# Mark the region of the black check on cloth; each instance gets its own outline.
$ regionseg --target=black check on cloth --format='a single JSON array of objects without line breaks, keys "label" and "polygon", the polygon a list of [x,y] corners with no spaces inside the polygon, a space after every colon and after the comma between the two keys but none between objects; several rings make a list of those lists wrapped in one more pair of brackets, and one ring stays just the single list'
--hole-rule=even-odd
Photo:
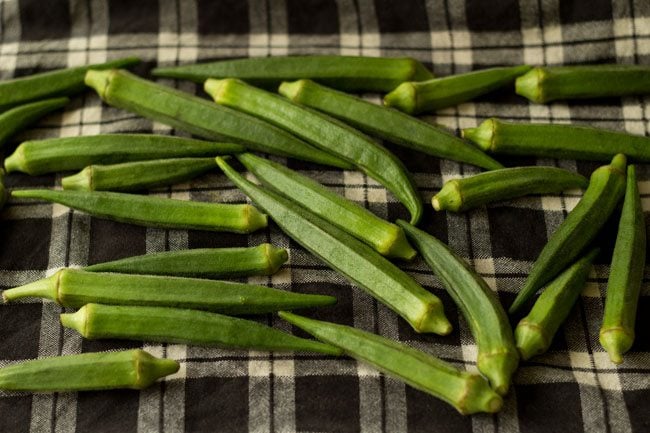
[{"label": "black check on cloth", "polygon": [[[619,368],[612,364],[597,341],[616,225],[614,220],[598,239],[604,247],[578,303],[558,333],[548,353],[521,364],[502,411],[495,415],[461,416],[450,406],[353,360],[308,354],[287,354],[114,341],[88,341],[58,325],[62,309],[51,302],[24,302],[0,306],[0,363],[64,354],[137,347],[181,361],[181,371],[144,391],[117,391],[50,394],[0,393],[0,432],[537,432],[650,432],[650,285],[646,268],[639,307],[636,343]],[[234,57],[321,54],[415,57],[440,76],[500,65],[600,63],[650,64],[650,5],[647,1],[427,0],[175,0],[0,0],[0,78],[5,79],[47,70],[136,55],[145,61],[134,71],[144,77],[155,67]],[[476,347],[464,319],[421,258],[400,266],[443,300],[454,331],[450,336],[416,335],[404,321],[301,248],[274,225],[250,235],[145,228],[103,220],[50,203],[10,201],[0,215],[0,286],[4,289],[41,278],[64,266],[78,267],[133,255],[186,248],[252,246],[267,242],[290,249],[290,260],[277,275],[248,280],[292,291],[335,295],[338,305],[305,313],[313,317],[349,325],[407,343],[440,357],[463,369],[475,370]],[[534,196],[487,206],[465,214],[437,213],[428,205],[421,227],[444,241],[473,265],[508,306],[548,238],[580,199],[580,192]],[[507,120],[585,124],[648,135],[650,112],[648,97],[532,105],[508,88],[425,118],[453,129],[472,127],[493,115]],[[184,133],[105,105],[90,91],[74,98],[64,111],[48,116],[3,149],[7,156],[24,139],[125,132]],[[389,220],[408,217],[405,209],[375,181],[357,172],[336,170],[283,158],[273,158],[312,177]],[[477,168],[412,152],[386,143],[411,170],[426,204],[447,179],[477,173]],[[236,203],[248,200],[217,170],[196,180],[150,193],[178,199]],[[554,165],[588,175],[600,164],[569,160],[500,158],[507,165]],[[7,177],[8,188],[60,187],[61,174],[33,177],[13,173]],[[638,172],[644,209],[650,212],[650,166],[640,163]],[[203,94],[197,85],[183,81],[159,80],[191,93]],[[285,331],[293,329],[274,315],[257,319]],[[378,103],[378,95],[366,95]]]}]

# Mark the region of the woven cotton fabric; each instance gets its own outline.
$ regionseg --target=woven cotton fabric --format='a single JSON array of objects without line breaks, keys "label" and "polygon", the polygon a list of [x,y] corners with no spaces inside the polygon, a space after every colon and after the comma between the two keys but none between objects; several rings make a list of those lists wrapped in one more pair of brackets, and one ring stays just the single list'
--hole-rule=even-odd
[{"label": "woven cotton fabric", "polygon": [[[454,432],[645,432],[650,430],[650,269],[646,269],[640,298],[636,343],[619,368],[612,364],[597,341],[617,221],[613,219],[596,241],[603,247],[579,301],[546,354],[521,364],[502,411],[495,415],[462,416],[446,404],[351,359],[316,355],[237,351],[170,344],[86,340],[59,325],[60,307],[51,302],[29,301],[0,306],[0,365],[46,356],[137,347],[181,361],[181,371],[146,390],[45,394],[0,392],[0,432]],[[501,65],[602,63],[645,64],[650,63],[650,2],[639,0],[612,1],[508,0],[226,0],[113,0],[0,0],[0,79],[135,55],[144,61],[132,70],[146,78],[153,67],[237,57],[319,54],[415,57],[441,76]],[[398,265],[443,300],[455,332],[445,337],[415,334],[403,320],[296,244],[274,225],[250,235],[195,231],[153,229],[107,221],[49,203],[11,199],[0,214],[0,288],[9,288],[50,275],[62,266],[78,267],[129,256],[184,248],[254,246],[266,241],[290,250],[290,260],[277,275],[246,280],[296,292],[329,294],[338,297],[338,305],[304,313],[310,317],[337,322],[395,339],[445,359],[461,369],[475,370],[476,346],[464,319],[422,259]],[[535,196],[497,203],[464,214],[436,213],[428,204],[421,227],[448,244],[481,274],[506,306],[511,303],[546,241],[582,196],[579,190],[555,195]],[[647,96],[534,106],[508,88],[422,118],[455,129],[475,126],[493,115],[506,120],[583,124],[648,135],[650,109]],[[92,91],[77,95],[63,111],[51,114],[4,146],[5,157],[22,140],[122,132],[185,133],[103,104]],[[359,172],[345,171],[274,157],[387,219],[408,218],[406,210],[383,187]],[[446,180],[479,172],[475,167],[442,160],[385,143],[411,170],[425,204]],[[162,197],[212,202],[240,203],[248,200],[216,169],[212,173],[184,184],[149,192]],[[552,165],[589,175],[599,163],[552,159],[498,158],[507,165]],[[13,173],[7,177],[8,189],[39,187],[60,188],[61,174],[32,177]],[[637,171],[644,210],[650,212],[650,166],[639,163]],[[162,79],[158,82],[204,96],[199,86],[188,82]],[[306,337],[272,314],[255,320]],[[380,95],[363,95],[378,103]]]}]

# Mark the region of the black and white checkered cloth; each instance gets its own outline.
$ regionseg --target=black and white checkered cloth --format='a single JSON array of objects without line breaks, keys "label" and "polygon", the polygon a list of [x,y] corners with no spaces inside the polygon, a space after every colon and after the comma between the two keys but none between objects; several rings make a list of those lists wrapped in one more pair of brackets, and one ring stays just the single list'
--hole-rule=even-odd
[{"label": "black and white checkered cloth", "polygon": [[[448,405],[353,360],[314,355],[235,351],[179,345],[156,345],[114,341],[88,341],[59,325],[60,308],[51,302],[26,302],[0,306],[0,363],[63,354],[137,347],[181,361],[181,371],[147,390],[56,394],[0,393],[0,432],[407,432],[650,432],[650,285],[646,268],[634,347],[619,368],[612,364],[597,341],[616,222],[599,239],[606,249],[597,260],[585,291],[547,354],[522,363],[503,410],[495,415],[460,416]],[[650,63],[650,5],[649,1],[471,0],[175,0],[0,0],[0,79],[135,55],[145,61],[134,70],[145,77],[152,67],[232,57],[320,54],[415,57],[441,76],[505,64]],[[248,236],[208,232],[150,229],[93,218],[59,205],[11,200],[0,215],[0,287],[6,288],[36,280],[64,266],[78,267],[127,256],[186,248],[244,246],[268,242],[290,249],[290,261],[277,275],[248,280],[294,291],[335,295],[339,304],[308,313],[312,317],[350,325],[407,343],[469,370],[475,370],[476,347],[463,318],[421,259],[400,266],[442,299],[455,330],[450,336],[418,335],[402,320],[287,238],[275,225]],[[581,198],[578,192],[540,197],[536,196],[496,204],[464,214],[436,213],[429,207],[421,227],[448,243],[474,266],[507,306],[513,298],[547,239]],[[491,116],[520,121],[588,124],[648,135],[650,110],[646,97],[534,106],[506,89],[426,118],[451,128],[471,127]],[[90,91],[75,98],[62,113],[52,114],[4,148],[6,156],[23,139],[125,132],[183,133],[105,105]],[[362,174],[288,160],[289,166],[309,175],[389,220],[408,216],[405,209],[379,185]],[[388,145],[411,169],[426,203],[447,179],[478,172],[474,168]],[[219,202],[242,202],[247,199],[218,170],[197,180],[154,192],[164,197]],[[12,173],[7,179],[9,188],[60,186],[61,174],[35,177]],[[564,160],[521,158],[504,163],[554,165],[588,175],[599,164]],[[638,170],[644,209],[650,212],[650,166],[641,163]],[[196,85],[183,81],[159,80],[191,93],[200,93]],[[292,328],[271,314],[260,320],[281,329]]]}]

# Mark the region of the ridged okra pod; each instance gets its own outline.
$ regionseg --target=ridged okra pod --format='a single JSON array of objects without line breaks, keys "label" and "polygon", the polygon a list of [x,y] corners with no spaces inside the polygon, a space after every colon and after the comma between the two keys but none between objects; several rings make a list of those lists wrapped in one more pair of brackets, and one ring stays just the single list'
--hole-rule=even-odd
[{"label": "ridged okra pod", "polygon": [[446,245],[434,237],[404,221],[396,221],[404,230],[435,274],[439,277],[444,286],[463,314],[477,343],[478,351],[477,368],[489,380],[492,387],[501,395],[505,395],[508,391],[512,376],[518,365],[519,358],[508,318],[498,298],[483,279],[463,259],[459,257]]},{"label": "ridged okra pod", "polygon": [[444,335],[452,331],[451,325],[444,315],[442,301],[427,291],[412,278],[379,254],[369,246],[289,200],[274,192],[257,186],[247,180],[233,169],[221,158],[217,156],[217,163],[234,184],[270,215],[279,227],[289,236],[332,268],[365,290],[373,297],[387,306],[406,320],[416,332],[432,332]]},{"label": "ridged okra pod", "polygon": [[207,248],[172,251],[141,255],[97,264],[85,267],[85,270],[95,272],[112,272],[138,274],[169,275],[176,276],[210,278],[220,278],[275,274],[288,259],[288,254],[285,249],[276,247],[265,242],[255,247],[229,248]]},{"label": "ridged okra pod", "polygon": [[223,231],[239,233],[249,233],[267,226],[267,218],[254,207],[246,204],[227,204],[190,201],[123,193],[96,191],[91,192],[81,191],[65,191],[42,189],[12,191],[12,197],[38,199],[53,202],[103,218],[150,227]]},{"label": "ridged okra pod", "polygon": [[217,346],[226,348],[279,351],[304,351],[321,353],[331,355],[341,355],[341,350],[327,344],[297,337],[253,321],[223,315],[215,313],[195,310],[159,307],[127,306],[114,306],[98,304],[87,304],[74,313],[63,313],[60,317],[63,326],[75,330],[88,339],[105,339],[109,338],[167,343],[177,343],[204,346]]},{"label": "ridged okra pod", "polygon": [[231,143],[211,142],[182,137],[148,134],[106,134],[102,135],[66,137],[40,140],[26,141],[18,146],[12,155],[5,159],[5,166],[8,172],[18,171],[33,175],[72,170],[79,170],[93,164],[113,164],[147,160],[192,157],[213,157],[219,155],[243,152],[245,148],[239,144]]},{"label": "ridged okra pod", "polygon": [[650,137],[634,135],[626,133],[587,126],[531,123],[517,123],[507,122],[492,118],[484,121],[479,127],[463,129],[462,135],[489,153],[552,158],[603,161],[609,161],[617,154],[622,153],[632,160],[637,161],[650,162]]},{"label": "ridged okra pod", "polygon": [[27,103],[10,109],[0,114],[0,147],[11,137],[18,132],[47,114],[64,106],[70,101],[67,97],[62,97]]},{"label": "ridged okra pod", "polygon": [[650,93],[650,67],[646,65],[610,65],[601,65],[565,66],[557,67],[536,67],[518,78],[515,83],[516,93],[523,96],[536,103],[545,103],[555,100],[563,100],[640,95]]},{"label": "ridged okra pod", "polygon": [[99,303],[113,305],[134,305],[182,308],[213,311],[225,314],[262,314],[287,309],[315,307],[334,304],[337,300],[330,296],[295,293],[257,285],[204,279],[146,275],[94,272],[76,269],[63,269],[51,276],[19,287],[5,290],[2,295],[4,301],[8,302],[27,297],[37,297],[51,300],[65,307],[79,308],[88,303]]},{"label": "ridged okra pod", "polygon": [[95,69],[100,70],[105,69],[127,67],[139,63],[140,59],[133,57],[128,57],[100,64],[96,64],[64,69],[55,70],[13,79],[0,81],[0,111],[16,105],[52,97],[70,95],[81,92],[85,89],[84,76],[89,69]]},{"label": "ridged okra pod", "polygon": [[140,390],[147,388],[160,378],[178,372],[180,365],[176,360],[155,357],[140,348],[115,352],[88,353],[50,357],[20,362],[0,368],[0,389],[13,391],[54,392],[117,389],[123,388]]},{"label": "ridged okra pod", "polygon": [[413,114],[436,110],[457,105],[492,91],[510,84],[518,77],[530,70],[532,66],[522,65],[519,66],[490,68],[467,73],[442,77],[419,82],[406,82],[401,84],[384,97],[384,104],[398,109],[406,113]]},{"label": "ridged okra pod", "polygon": [[432,199],[432,206],[436,211],[445,210],[456,212],[461,212],[496,201],[508,200],[530,194],[558,193],[565,190],[575,188],[587,188],[588,180],[582,175],[558,168],[532,166],[508,168],[481,173],[467,178],[448,180],[442,188]]},{"label": "ridged okra pod", "polygon": [[404,81],[418,81],[433,78],[433,74],[419,62],[411,58],[389,58],[323,55],[314,55],[310,56],[287,56],[263,57],[217,61],[207,63],[158,68],[153,70],[153,75],[163,77],[186,79],[201,83],[210,78],[238,78],[256,86],[271,88],[276,88],[282,81],[309,78],[332,87],[349,91],[383,92],[391,90]]},{"label": "ridged okra pod", "polygon": [[217,103],[258,116],[301,137],[310,143],[347,161],[384,186],[396,196],[407,208],[411,215],[411,221],[415,223],[420,219],[423,209],[421,198],[408,172],[400,160],[382,146],[374,142],[371,138],[333,118],[301,106],[282,97],[248,85],[241,81],[233,79],[216,80],[210,79],[205,82],[204,88]]},{"label": "ridged okra pod", "polygon": [[96,191],[136,191],[174,184],[187,181],[216,168],[213,157],[207,158],[185,158],[130,162],[111,165],[91,165],[85,168],[79,173],[62,178],[61,183],[64,190]]},{"label": "ridged okra pod", "polygon": [[518,294],[509,311],[513,313],[520,309],[524,304],[537,290],[557,276],[563,269],[577,258],[584,249],[595,237],[616,207],[623,195],[625,190],[626,157],[620,153],[614,157],[609,165],[599,167],[592,173],[588,187],[580,201],[556,230],[542,250],[534,264],[524,285]]},{"label": "ridged okra pod", "polygon": [[546,352],[550,346],[555,335],[561,324],[565,321],[584,287],[591,268],[592,261],[598,253],[598,249],[594,249],[570,266],[548,284],[535,303],[529,314],[520,321],[515,330],[515,342],[523,360],[527,360],[532,357]]},{"label": "ridged okra pod", "polygon": [[210,140],[234,140],[250,149],[342,168],[350,168],[350,164],[337,157],[312,146],[289,133],[258,118],[222,106],[218,106],[202,98],[140,78],[123,70],[99,71],[90,70],[86,75],[85,81],[87,85],[95,89],[101,98],[108,104],[166,124],[179,129]]},{"label": "ridged okra pod", "polygon": [[319,183],[284,166],[248,153],[238,155],[238,159],[265,187],[270,188],[304,207],[315,214],[373,247],[376,251],[385,256],[410,260],[414,258],[417,253],[409,244],[401,228],[378,217],[371,212],[331,191]]},{"label": "ridged okra pod", "polygon": [[280,317],[324,342],[339,347],[348,355],[356,359],[369,364],[388,375],[399,379],[411,386],[436,397],[451,405],[462,414],[470,414],[480,412],[493,413],[499,411],[503,403],[501,397],[490,388],[486,380],[477,375],[459,370],[440,359],[401,343],[351,327],[312,319],[286,312],[280,312]]},{"label": "ridged okra pod", "polygon": [[440,127],[438,127],[393,109],[368,102],[360,98],[319,85],[309,80],[300,80],[295,82],[285,82],[280,85],[279,93],[295,102],[318,110],[341,120],[367,133],[409,148],[438,157],[471,164],[487,169],[502,169],[502,165],[480,150]]},{"label": "ridged okra pod", "polygon": [[646,230],[644,216],[637,183],[635,166],[629,165],[627,172],[627,182],[625,196],[608,281],[604,315],[599,337],[601,346],[607,351],[612,362],[619,364],[623,362],[622,355],[630,349],[634,341],[635,335],[635,322],[638,300],[644,271],[646,254]]}]

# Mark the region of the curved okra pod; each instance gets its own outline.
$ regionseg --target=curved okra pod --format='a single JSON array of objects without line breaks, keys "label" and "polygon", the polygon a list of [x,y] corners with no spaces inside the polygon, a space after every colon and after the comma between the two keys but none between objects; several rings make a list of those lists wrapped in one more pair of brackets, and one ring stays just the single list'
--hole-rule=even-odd
[{"label": "curved okra pod", "polygon": [[32,175],[39,175],[47,173],[72,170],[79,170],[93,164],[113,164],[136,161],[188,157],[213,157],[219,155],[243,152],[245,148],[240,144],[211,142],[181,137],[149,134],[105,134],[103,135],[67,137],[29,141],[25,141],[18,146],[12,155],[5,159],[5,167],[8,172],[20,171]]},{"label": "curved okra pod", "polygon": [[263,57],[217,61],[208,63],[160,68],[154,69],[152,73],[155,76],[186,79],[201,83],[210,78],[238,78],[254,85],[269,88],[276,88],[282,81],[309,78],[335,88],[351,91],[386,92],[405,81],[418,81],[433,78],[433,74],[419,62],[410,58],[386,58],[326,55],[313,55],[311,56],[285,56]]},{"label": "curved okra pod", "polygon": [[176,343],[206,346],[218,346],[228,348],[279,351],[304,351],[321,353],[331,355],[341,355],[341,350],[327,344],[297,337],[253,321],[203,311],[160,307],[128,306],[114,306],[90,303],[84,306],[74,313],[61,314],[60,319],[63,326],[75,330],[88,339],[105,339],[110,338],[168,343]]},{"label": "curved okra pod", "polygon": [[360,98],[330,89],[308,80],[300,80],[295,82],[285,82],[280,85],[279,93],[295,102],[318,110],[341,120],[372,135],[385,139],[408,148],[417,150],[438,157],[471,164],[488,169],[502,169],[502,165],[475,147],[443,129],[398,111],[365,101]]},{"label": "curved okra pod", "polygon": [[234,108],[262,118],[297,135],[312,144],[353,164],[366,174],[379,182],[395,195],[409,210],[412,222],[417,223],[421,217],[423,206],[418,192],[408,172],[400,160],[382,146],[360,132],[335,119],[298,105],[282,97],[248,85],[241,81],[233,79],[216,80],[210,79],[205,82],[204,89],[219,104]]},{"label": "curved okra pod", "polygon": [[444,184],[442,188],[432,199],[432,206],[436,211],[445,210],[456,212],[461,212],[493,202],[515,198],[530,194],[558,193],[567,189],[587,187],[588,181],[584,176],[554,167],[522,167],[508,168],[486,172],[466,178],[449,180]]},{"label": "curved okra pod", "polygon": [[580,201],[553,234],[535,262],[524,285],[515,299],[509,311],[513,313],[520,309],[527,300],[540,288],[555,277],[570,263],[575,259],[594,238],[614,210],[623,195],[625,188],[625,179],[626,159],[624,155],[620,154],[614,157],[610,165],[601,166],[592,173],[588,187]]},{"label": "curved okra pod", "polygon": [[444,315],[442,301],[426,290],[413,279],[367,245],[275,192],[261,188],[248,181],[233,169],[221,158],[217,156],[217,163],[234,184],[272,217],[276,223],[286,234],[338,272],[365,290],[371,295],[401,316],[411,325],[416,332],[432,332],[444,335],[452,331],[451,325]]},{"label": "curved okra pod", "polygon": [[384,97],[384,104],[398,109],[406,113],[413,114],[436,110],[457,105],[492,91],[510,84],[518,77],[530,70],[532,66],[523,65],[519,66],[491,68],[472,72],[427,80],[419,82],[404,82]]},{"label": "curved okra pod", "polygon": [[650,93],[650,67],[643,65],[611,65],[602,65],[566,66],[556,67],[536,67],[518,78],[515,84],[516,92],[534,102],[543,104],[555,100],[563,100],[637,95]]},{"label": "curved okra pod", "polygon": [[608,280],[603,321],[600,331],[600,343],[608,353],[612,362],[619,364],[623,362],[622,355],[630,349],[634,341],[635,333],[635,322],[638,299],[644,271],[646,252],[646,231],[644,217],[637,184],[635,166],[629,165],[627,173],[627,183],[624,201]]},{"label": "curved okra pod", "polygon": [[585,126],[571,125],[506,122],[494,118],[485,120],[478,128],[469,128],[462,130],[462,136],[470,140],[485,151],[495,154],[500,154],[568,159],[603,161],[609,161],[617,154],[622,153],[632,160],[650,162],[650,137],[639,136],[621,132]]},{"label": "curved okra pod", "polygon": [[16,105],[47,98],[70,95],[81,92],[85,89],[84,80],[85,73],[90,69],[100,70],[105,69],[127,67],[139,63],[140,59],[133,57],[128,57],[100,64],[96,64],[64,69],[55,70],[13,79],[0,81],[0,111]]},{"label": "curved okra pod", "polygon": [[548,284],[535,303],[529,314],[520,321],[515,330],[515,342],[523,360],[527,360],[532,357],[543,353],[547,351],[557,331],[569,314],[585,285],[593,260],[598,253],[598,249],[594,249],[570,266]]},{"label": "curved okra pod", "polygon": [[55,392],[118,389],[145,389],[161,378],[177,372],[180,366],[176,360],[155,357],[140,349],[113,352],[88,353],[58,356],[20,362],[0,368],[0,389],[14,391]]},{"label": "curved okra pod", "polygon": [[411,260],[417,253],[409,244],[401,228],[378,217],[366,209],[329,190],[319,183],[288,168],[268,160],[261,158],[249,153],[238,155],[238,160],[265,186],[272,189],[299,204],[325,220],[368,244],[381,254],[385,256]]},{"label": "curved okra pod", "polygon": [[0,114],[0,147],[12,136],[29,125],[33,123],[45,115],[66,105],[70,100],[65,97],[61,97],[28,103],[20,105]]},{"label": "curved okra pod", "polygon": [[61,183],[64,190],[98,191],[134,191],[174,184],[190,180],[217,167],[212,156],[208,158],[185,158],[130,162],[111,165],[90,165],[77,174],[62,178]]},{"label": "curved okra pod", "polygon": [[225,204],[180,200],[132,194],[109,192],[64,191],[43,189],[12,191],[12,197],[38,199],[57,203],[86,212],[92,215],[117,221],[152,227],[184,229],[194,229],[248,233],[267,226],[267,218],[254,207],[246,204]]},{"label": "curved okra pod", "polygon": [[288,260],[288,254],[285,249],[276,247],[267,243],[255,247],[235,248],[211,248],[171,251],[136,256],[108,262],[100,263],[85,267],[84,270],[95,272],[113,272],[137,274],[171,275],[175,276],[213,278],[236,277],[259,275],[271,275],[277,272],[283,263]]},{"label": "curved okra pod", "polygon": [[390,376],[398,378],[413,387],[436,397],[451,405],[462,414],[470,414],[480,412],[493,413],[499,411],[503,403],[502,398],[490,388],[487,382],[480,376],[459,370],[438,358],[395,341],[347,326],[312,319],[286,312],[279,312],[280,317],[324,342],[341,348],[347,355],[371,365]]},{"label": "curved okra pod", "polygon": [[63,269],[51,276],[19,287],[5,290],[2,295],[4,301],[8,302],[27,297],[38,297],[51,300],[65,307],[78,308],[89,303],[100,303],[112,305],[138,305],[182,308],[215,311],[225,314],[262,314],[285,309],[307,308],[333,304],[337,299],[330,296],[295,293],[257,285],[202,279],[149,275],[91,272],[75,269]]},{"label": "curved okra pod", "polygon": [[85,83],[95,89],[101,98],[110,105],[127,110],[204,138],[215,140],[226,138],[242,144],[250,149],[342,168],[351,168],[350,164],[337,157],[312,146],[289,133],[258,118],[221,106],[216,105],[202,98],[140,78],[123,70],[99,71],[91,70],[86,74]]},{"label": "curved okra pod", "polygon": [[398,220],[398,225],[403,228],[409,238],[416,246],[429,266],[440,279],[450,295],[461,310],[469,325],[478,347],[477,369],[489,380],[492,387],[501,395],[505,395],[509,388],[511,378],[518,365],[519,358],[508,318],[496,295],[485,282],[463,259],[459,257],[447,246],[436,238],[404,221]]}]

